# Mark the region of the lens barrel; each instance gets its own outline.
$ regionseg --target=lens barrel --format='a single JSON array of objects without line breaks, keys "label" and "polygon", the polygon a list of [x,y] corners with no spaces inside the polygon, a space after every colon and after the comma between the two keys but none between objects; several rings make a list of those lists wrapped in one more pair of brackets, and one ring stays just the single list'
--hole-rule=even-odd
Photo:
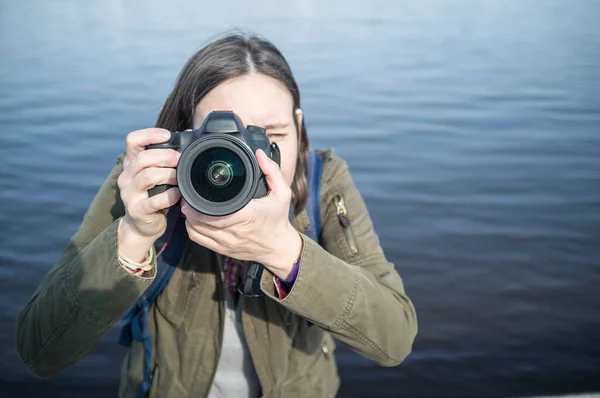
[{"label": "lens barrel", "polygon": [[220,216],[234,213],[246,205],[253,197],[257,189],[259,177],[261,173],[255,157],[248,145],[233,136],[226,134],[209,134],[191,143],[182,153],[177,168],[177,182],[183,198],[196,210],[202,213],[215,216]]}]

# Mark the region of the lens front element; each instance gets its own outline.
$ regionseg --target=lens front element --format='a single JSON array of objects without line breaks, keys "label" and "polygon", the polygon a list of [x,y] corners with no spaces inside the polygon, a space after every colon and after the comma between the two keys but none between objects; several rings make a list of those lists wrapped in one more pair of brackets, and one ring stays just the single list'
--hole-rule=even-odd
[{"label": "lens front element", "polygon": [[194,188],[199,195],[209,201],[221,203],[234,199],[241,192],[244,187],[246,176],[245,168],[243,163],[239,156],[233,151],[224,147],[212,147],[198,154],[191,167],[191,181]]},{"label": "lens front element", "polygon": [[208,180],[214,185],[218,187],[223,187],[227,185],[232,179],[233,170],[231,169],[230,165],[224,162],[220,161],[216,161],[208,168]]}]

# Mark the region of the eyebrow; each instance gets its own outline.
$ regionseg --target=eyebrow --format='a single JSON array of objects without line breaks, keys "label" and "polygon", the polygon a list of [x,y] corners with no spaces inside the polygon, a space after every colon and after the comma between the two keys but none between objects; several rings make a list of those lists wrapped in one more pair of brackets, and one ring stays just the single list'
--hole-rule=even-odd
[{"label": "eyebrow", "polygon": [[264,126],[265,130],[275,130],[284,129],[288,127],[289,125],[289,123],[272,123]]}]

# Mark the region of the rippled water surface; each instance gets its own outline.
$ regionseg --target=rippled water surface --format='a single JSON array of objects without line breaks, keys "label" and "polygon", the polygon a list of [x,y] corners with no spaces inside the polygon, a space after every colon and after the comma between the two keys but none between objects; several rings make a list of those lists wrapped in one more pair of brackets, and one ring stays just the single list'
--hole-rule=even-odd
[{"label": "rippled water surface", "polygon": [[411,356],[400,368],[381,368],[340,346],[337,356],[343,383],[339,396],[494,397],[600,390],[600,2],[596,1],[359,1],[273,0],[234,2],[83,1],[4,1],[0,13],[0,220],[0,354],[0,390],[18,396],[114,396],[122,353],[114,333],[107,336],[91,354],[56,378],[40,381],[28,374],[14,351],[14,320],[78,226],[89,202],[109,171],[128,131],[151,126],[185,59],[214,36],[232,27],[252,29],[275,42],[287,57],[298,80],[313,147],[333,147],[347,162],[368,206],[388,258],[395,263],[417,308],[420,331]]}]

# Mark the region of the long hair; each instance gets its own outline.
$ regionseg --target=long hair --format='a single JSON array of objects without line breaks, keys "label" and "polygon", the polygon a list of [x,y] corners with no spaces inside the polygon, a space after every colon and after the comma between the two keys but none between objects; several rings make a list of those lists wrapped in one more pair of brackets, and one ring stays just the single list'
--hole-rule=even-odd
[{"label": "long hair", "polygon": [[297,215],[304,207],[307,200],[307,181],[306,172],[309,143],[304,121],[298,127],[295,111],[300,108],[300,93],[290,67],[283,55],[273,44],[266,40],[255,36],[245,36],[238,34],[233,34],[214,41],[201,49],[189,59],[178,76],[175,86],[163,105],[156,123],[156,127],[177,131],[193,128],[194,113],[197,105],[211,90],[226,80],[251,73],[260,73],[276,79],[286,86],[293,98],[293,118],[298,135],[298,155],[294,176],[291,187],[294,209]]}]

